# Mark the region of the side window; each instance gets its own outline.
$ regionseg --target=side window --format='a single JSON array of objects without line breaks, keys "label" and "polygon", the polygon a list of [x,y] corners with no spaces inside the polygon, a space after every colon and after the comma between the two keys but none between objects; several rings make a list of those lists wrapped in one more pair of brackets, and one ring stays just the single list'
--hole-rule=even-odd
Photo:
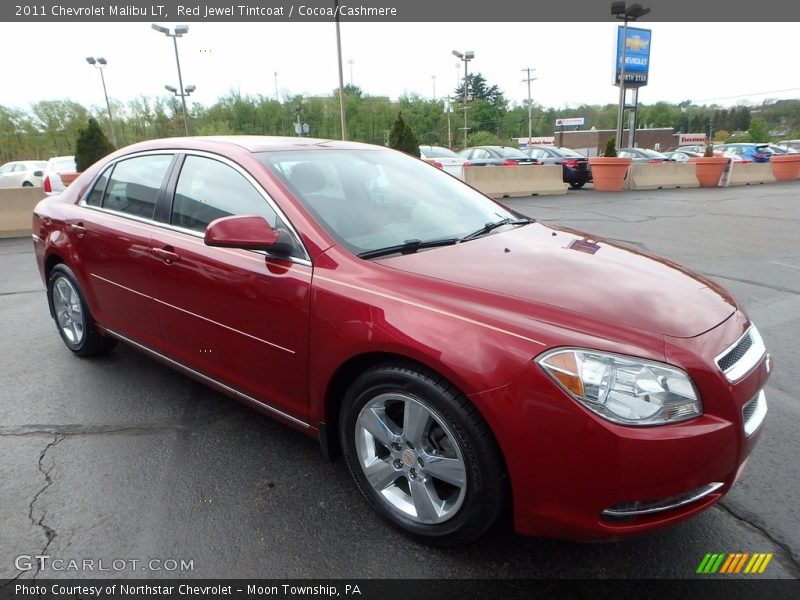
[{"label": "side window", "polygon": [[260,215],[275,228],[277,215],[264,198],[243,175],[222,162],[212,159],[190,155],[186,157],[178,179],[172,210],[171,223],[176,226],[197,231],[204,232],[208,224],[218,218],[234,215]]},{"label": "side window", "polygon": [[112,166],[104,171],[102,175],[98,178],[92,189],[87,196],[85,201],[87,205],[94,206],[100,206],[102,202],[104,192],[105,192],[109,177],[113,168]]},{"label": "side window", "polygon": [[474,151],[472,158],[479,159],[487,159],[491,158],[491,156],[488,151],[482,149],[478,149]]},{"label": "side window", "polygon": [[172,160],[172,155],[161,154],[137,157],[121,161],[114,166],[112,175],[106,186],[101,207],[145,218],[152,218],[159,190]]}]

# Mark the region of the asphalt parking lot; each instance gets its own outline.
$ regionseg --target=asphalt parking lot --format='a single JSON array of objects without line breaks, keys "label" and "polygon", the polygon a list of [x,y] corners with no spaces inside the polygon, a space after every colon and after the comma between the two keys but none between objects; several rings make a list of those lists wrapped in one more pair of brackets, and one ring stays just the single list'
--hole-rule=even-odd
[{"label": "asphalt parking lot", "polygon": [[[0,415],[0,578],[64,577],[433,578],[662,578],[695,578],[695,570],[706,552],[771,552],[775,555],[765,576],[796,579],[800,574],[800,437],[800,410],[790,377],[800,371],[800,182],[749,187],[603,194],[583,189],[564,196],[508,200],[507,205],[538,219],[591,232],[666,256],[713,278],[732,291],[758,325],[776,364],[767,391],[769,406],[766,428],[741,480],[723,502],[691,521],[645,536],[612,543],[586,544],[515,536],[506,521],[470,547],[444,550],[418,545],[382,523],[363,502],[341,461],[324,463],[315,442],[121,345],[104,359],[75,359],[64,347],[51,320],[29,239],[0,240],[0,372],[2,376]],[[126,561],[120,570],[55,571],[50,567],[24,569],[16,557],[39,554],[67,560]]]}]

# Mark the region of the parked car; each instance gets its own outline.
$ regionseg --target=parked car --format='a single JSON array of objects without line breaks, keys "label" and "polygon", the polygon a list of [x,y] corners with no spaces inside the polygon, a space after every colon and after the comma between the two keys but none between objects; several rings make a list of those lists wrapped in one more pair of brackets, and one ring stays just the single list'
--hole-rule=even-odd
[{"label": "parked car", "polygon": [[791,154],[800,153],[800,150],[784,145],[773,144],[771,143],[766,145],[772,150],[773,154]]},{"label": "parked car", "polygon": [[522,149],[524,153],[543,164],[562,165],[563,175],[563,181],[575,189],[581,188],[588,182],[592,181],[588,158],[569,148],[550,146],[534,146]]},{"label": "parked car", "polygon": [[41,187],[42,181],[43,170],[46,164],[44,161],[14,161],[6,163],[0,167],[0,188],[37,187]]},{"label": "parked car", "polygon": [[341,452],[367,504],[396,527],[429,543],[456,544],[476,539],[510,506],[519,533],[586,539],[617,538],[673,524],[709,508],[732,488],[760,435],[767,408],[764,391],[772,365],[759,332],[733,297],[714,281],[633,247],[523,217],[448,175],[400,152],[377,146],[326,140],[242,136],[154,140],[121,149],[88,168],[63,193],[45,198],[33,209],[34,252],[56,328],[68,350],[81,358],[107,352],[120,341],[317,439],[327,458]]},{"label": "parked car", "polygon": [[691,158],[701,157],[705,154],[703,152],[699,152],[687,150],[680,151],[678,150],[665,152],[664,154],[669,160],[677,162],[684,163],[688,162],[690,157]]},{"label": "parked car", "polygon": [[463,178],[462,170],[465,159],[461,157],[450,149],[437,146],[419,146],[422,160],[430,163],[458,178]]},{"label": "parked car", "polygon": [[655,163],[666,162],[670,160],[667,156],[655,150],[639,148],[621,148],[617,150],[618,157],[628,157],[633,159],[633,163]]},{"label": "parked car", "polygon": [[[43,184],[44,191],[48,194],[55,194],[64,190],[66,186],[62,179],[62,175],[73,174],[76,172],[75,156],[61,156],[48,159],[44,173]],[[66,183],[68,185],[73,178],[70,178]]]},{"label": "parked car", "polygon": [[796,139],[791,140],[785,140],[779,141],[777,145],[782,146],[780,147],[788,148],[800,151],[800,140]]},{"label": "parked car", "polygon": [[715,146],[715,150],[721,151],[725,156],[739,156],[752,162],[757,163],[762,163],[769,162],[770,156],[775,153],[770,149],[768,144],[742,143],[732,143],[728,144],[720,144]]},{"label": "parked car", "polygon": [[466,160],[465,167],[476,166],[507,166],[530,165],[542,164],[539,161],[530,157],[516,148],[505,146],[479,146],[464,149],[457,154]]}]

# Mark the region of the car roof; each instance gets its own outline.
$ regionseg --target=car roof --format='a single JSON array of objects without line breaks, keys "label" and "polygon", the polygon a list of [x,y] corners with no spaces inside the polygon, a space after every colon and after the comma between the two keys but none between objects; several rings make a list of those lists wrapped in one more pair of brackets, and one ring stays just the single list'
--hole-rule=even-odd
[{"label": "car roof", "polygon": [[285,136],[264,136],[243,135],[239,136],[206,136],[165,138],[141,142],[124,149],[128,151],[139,151],[155,149],[185,149],[208,150],[222,146],[229,147],[237,147],[253,153],[267,151],[313,149],[380,149],[384,147],[368,144],[336,140]]}]

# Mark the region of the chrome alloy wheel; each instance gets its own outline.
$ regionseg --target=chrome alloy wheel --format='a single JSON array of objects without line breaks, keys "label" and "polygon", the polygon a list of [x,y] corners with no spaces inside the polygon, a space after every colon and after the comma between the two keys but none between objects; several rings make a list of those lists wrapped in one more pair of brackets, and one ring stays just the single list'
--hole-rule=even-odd
[{"label": "chrome alloy wheel", "polygon": [[58,277],[53,284],[53,305],[59,328],[66,339],[75,346],[80,345],[83,340],[85,333],[84,315],[81,300],[73,284],[65,277]]},{"label": "chrome alloy wheel", "polygon": [[439,414],[413,397],[399,393],[385,393],[374,398],[362,408],[356,421],[356,448],[361,468],[369,483],[391,509],[416,522],[426,524],[439,524],[455,516],[463,503],[467,488],[467,476],[464,458],[453,433]]}]

